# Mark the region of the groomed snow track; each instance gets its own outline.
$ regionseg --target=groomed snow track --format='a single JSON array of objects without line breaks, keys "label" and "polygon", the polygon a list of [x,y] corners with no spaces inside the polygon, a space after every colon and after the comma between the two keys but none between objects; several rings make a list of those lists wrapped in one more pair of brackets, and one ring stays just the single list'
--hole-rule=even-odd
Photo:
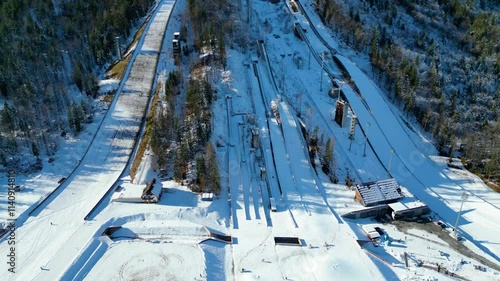
[{"label": "groomed snow track", "polygon": [[[99,208],[108,197],[113,193],[120,178],[124,176],[129,173],[130,167],[135,156],[141,140],[144,135],[146,122],[147,121],[146,117],[149,113],[154,95],[158,84],[158,75],[154,75],[153,81],[151,85],[148,103],[146,111],[142,119],[140,127],[140,131],[137,133],[133,148],[130,154],[129,159],[126,166],[120,175],[107,191],[83,219],[88,220],[92,220]],[[154,46],[156,50],[152,52],[156,57],[154,70],[155,69],[155,73],[158,74],[160,69],[159,61],[160,53],[170,42],[169,38],[165,38],[165,31],[168,24],[170,20],[170,11],[174,9],[176,2],[175,0],[167,1],[173,3],[168,12],[164,11],[164,14],[168,13],[168,17],[166,23],[163,33],[161,42],[155,41],[149,43]],[[130,67],[131,63],[127,66]]]}]

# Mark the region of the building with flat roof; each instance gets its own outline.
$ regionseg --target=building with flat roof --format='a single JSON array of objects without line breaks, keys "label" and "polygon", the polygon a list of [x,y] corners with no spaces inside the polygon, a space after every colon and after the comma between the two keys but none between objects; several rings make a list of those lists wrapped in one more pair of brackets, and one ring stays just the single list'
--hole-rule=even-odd
[{"label": "building with flat roof", "polygon": [[153,178],[150,182],[147,182],[145,186],[142,184],[134,184],[129,181],[125,181],[115,189],[116,192],[112,195],[112,200],[118,202],[155,203],[159,201],[161,197],[163,192],[163,188],[162,183]]},{"label": "building with flat roof", "polygon": [[413,201],[409,202],[398,202],[387,204],[391,210],[392,219],[396,220],[405,218],[409,218],[416,217],[428,214],[431,212],[430,208],[424,203],[420,201]]},{"label": "building with flat roof", "polygon": [[214,197],[213,193],[211,192],[204,192],[206,193],[202,193],[201,200],[204,201],[213,201]]}]

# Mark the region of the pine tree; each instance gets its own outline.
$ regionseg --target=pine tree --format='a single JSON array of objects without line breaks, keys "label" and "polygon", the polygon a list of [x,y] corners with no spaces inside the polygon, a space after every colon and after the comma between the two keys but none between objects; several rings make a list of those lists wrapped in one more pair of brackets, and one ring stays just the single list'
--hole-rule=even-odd
[{"label": "pine tree", "polygon": [[188,148],[186,144],[181,144],[178,148],[175,155],[174,160],[174,178],[177,180],[181,180],[186,178],[187,169],[188,161]]},{"label": "pine tree", "polygon": [[74,122],[75,122],[72,108],[68,107],[66,111],[67,113],[68,122],[70,129],[73,129],[74,127]]},{"label": "pine tree", "polygon": [[150,146],[152,151],[157,157],[157,163],[161,170],[165,166],[167,162],[165,157],[164,156],[164,149],[165,151],[164,145],[158,123],[158,121],[156,121],[153,125],[152,131],[151,133]]},{"label": "pine tree", "polygon": [[83,91],[83,75],[84,77],[83,71],[84,73],[83,66],[81,60],[77,60],[76,64],[73,69],[73,78],[74,82],[80,91]]},{"label": "pine tree", "polygon": [[207,185],[212,189],[215,194],[220,194],[221,189],[220,178],[216,156],[214,147],[212,143],[208,143],[206,149],[205,155],[207,172]]},{"label": "pine tree", "polygon": [[80,106],[78,105],[73,101],[72,106],[72,113],[74,125],[74,129],[77,133],[81,131],[82,129],[83,112]]},{"label": "pine tree", "polygon": [[9,133],[11,133],[14,131],[15,127],[14,111],[13,108],[12,109],[6,101],[4,103],[4,108],[2,111],[2,125],[5,131]]},{"label": "pine tree", "polygon": [[32,152],[34,156],[38,159],[39,157],[39,150],[37,145],[35,141],[32,141]]},{"label": "pine tree", "polygon": [[225,44],[224,37],[222,31],[219,31],[218,41],[219,45],[218,47],[220,60],[224,70],[225,71],[227,65],[226,56]]},{"label": "pine tree", "polygon": [[197,174],[196,181],[196,182],[201,192],[205,188],[207,184],[206,178],[207,180],[207,168],[205,164],[205,160],[203,156],[201,156],[196,159]]},{"label": "pine tree", "polygon": [[428,72],[428,85],[430,92],[432,96],[437,97],[439,96],[438,84],[438,80],[437,71],[434,63],[431,63],[431,65]]},{"label": "pine tree", "polygon": [[323,156],[324,160],[327,165],[329,165],[332,163],[333,159],[334,142],[332,138],[329,138],[326,143],[325,148],[325,152]]},{"label": "pine tree", "polygon": [[378,46],[379,34],[378,29],[376,29],[372,38],[371,44],[370,47],[370,56],[372,65],[378,67],[378,59],[379,55]]},{"label": "pine tree", "polygon": [[316,125],[313,131],[312,136],[310,138],[310,144],[313,146],[317,146],[318,142],[318,137],[319,127],[317,126]]}]

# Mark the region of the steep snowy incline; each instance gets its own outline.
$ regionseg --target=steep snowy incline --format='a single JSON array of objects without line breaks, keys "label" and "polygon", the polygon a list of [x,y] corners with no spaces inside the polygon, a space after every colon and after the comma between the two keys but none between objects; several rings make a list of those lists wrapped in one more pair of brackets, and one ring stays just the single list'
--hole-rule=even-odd
[{"label": "steep snowy incline", "polygon": [[[84,224],[84,217],[100,199],[112,185],[122,172],[130,156],[135,139],[141,125],[151,91],[151,86],[155,72],[157,54],[143,54],[141,48],[145,37],[152,36],[161,42],[163,38],[163,33],[150,33],[149,28],[152,21],[161,20],[165,31],[168,20],[168,16],[174,1],[164,1],[159,3],[140,40],[130,62],[132,66],[128,68],[114,102],[110,108],[105,120],[82,163],[72,177],[67,180],[67,186],[56,194],[49,200],[17,230],[17,273],[13,275],[2,274],[1,280],[57,280],[69,264],[65,263],[73,259],[79,251],[91,237],[87,231],[78,231]],[[7,252],[8,245],[4,240],[0,247],[0,252]],[[76,241],[84,244],[72,243]],[[156,15],[161,15],[157,20]]]},{"label": "steep snowy incline", "polygon": [[[260,197],[252,196],[260,187],[254,169],[250,168],[254,163],[254,153],[249,153],[248,135],[245,134],[247,128],[241,115],[233,115],[230,119],[233,134],[231,141],[235,146],[229,148],[231,154],[236,154],[241,157],[230,157],[230,165],[229,165],[231,176],[230,181],[232,205],[232,214],[238,218],[232,220],[238,224],[233,224],[232,235],[238,241],[232,245],[233,262],[236,269],[235,274],[236,280],[244,279],[247,274],[243,269],[251,270],[253,276],[264,275],[267,270],[269,275],[276,280],[281,279],[278,262],[266,263],[259,262],[261,259],[266,258],[266,260],[276,260],[276,254],[271,246],[273,242],[271,233],[272,229],[268,227],[265,217],[262,213],[262,208],[268,208],[262,205]],[[246,98],[241,97],[237,97],[233,95],[232,99],[236,110],[249,102]],[[262,263],[262,266],[257,267],[253,264],[259,264]]]},{"label": "steep snowy incline", "polygon": [[[291,168],[292,163],[290,163],[289,154],[286,147],[278,121],[271,113],[271,116],[268,120],[270,138],[273,148],[273,155],[276,166],[276,170],[282,191],[282,198],[284,202],[288,206],[293,217],[295,217],[296,212],[302,211],[308,214],[307,208],[304,204],[300,195],[297,191],[296,184]],[[270,76],[262,69],[265,67],[258,63],[258,71],[260,79],[264,89],[263,96],[266,97],[265,100],[272,100],[275,96],[272,86],[272,83],[269,78]],[[268,108],[270,105],[266,105]]]},{"label": "steep snowy incline", "polygon": [[[276,248],[284,274],[292,279],[305,280],[326,280],[335,273],[341,279],[366,280],[383,280],[384,278],[380,271],[356,245],[351,232],[345,224],[340,224],[325,202],[316,185],[315,178],[306,152],[306,148],[301,140],[302,137],[296,121],[287,104],[283,102],[278,102],[282,124],[281,129],[275,118],[269,118],[270,132],[278,174],[283,193],[284,200],[297,226],[295,232],[310,248],[332,243],[336,243],[337,248],[334,253],[328,251],[328,247],[321,247],[317,252],[300,250],[287,249],[279,247]],[[267,101],[277,99],[271,79],[270,69],[259,64],[259,71]],[[334,263],[345,268],[349,266],[341,255],[346,252],[350,252],[359,260],[364,261],[363,266],[355,272],[351,271],[336,272],[330,265]],[[295,264],[303,265],[299,268]]]},{"label": "steep snowy incline", "polygon": [[[269,117],[265,117],[268,107],[265,103],[264,90],[259,82],[258,76],[251,76],[256,78],[252,80],[252,99],[255,105],[255,110],[258,128],[261,149],[266,171],[266,182],[269,186],[270,194],[266,193],[262,193],[269,198],[264,199],[267,208],[270,208],[270,199],[272,197],[276,203],[279,203],[282,199],[278,177],[275,165],[275,161],[273,153],[273,146],[271,142],[269,129],[272,125],[268,123],[273,117],[269,112]],[[286,212],[273,212],[271,215],[274,232],[283,235],[291,233],[295,233],[295,223]],[[257,65],[253,65],[256,74],[258,74],[259,69]]]},{"label": "steep snowy incline", "polygon": [[[362,95],[375,118],[380,121],[382,130],[393,139],[401,140],[396,143],[398,146],[398,155],[404,152],[409,153],[413,151],[419,151],[414,142],[406,133],[401,123],[389,106],[378,89],[373,83],[357,66],[347,59],[339,55],[335,56],[343,63]],[[500,196],[484,185],[476,185],[468,187],[467,191],[472,193],[490,203],[500,209]],[[418,155],[412,155],[412,158],[404,157],[409,160],[405,164],[410,167],[411,166],[415,167],[416,173],[423,166],[427,165],[435,169],[436,173],[443,177],[442,168],[437,166],[426,154],[418,153]],[[418,159],[414,156],[419,156],[424,159]],[[456,185],[458,191],[460,191],[460,186]],[[459,198],[461,193],[457,192]]]},{"label": "steep snowy incline", "polygon": [[[404,128],[405,124],[400,120],[376,87],[356,65],[342,56],[336,55],[337,60],[341,61],[357,87],[361,91],[361,96],[352,90],[349,85],[344,85],[342,89],[350,104],[358,118],[358,124],[366,130],[365,124],[370,123],[368,138],[381,162],[399,182],[406,186],[415,196],[424,201],[437,213],[450,224],[454,224],[461,204],[461,196],[465,190],[474,195],[465,203],[458,229],[467,232],[463,235],[470,240],[483,251],[487,253],[496,261],[500,261],[500,248],[497,243],[498,239],[493,233],[500,227],[499,221],[500,217],[500,196],[490,190],[483,184],[475,180],[455,174],[447,169],[445,164],[435,162],[429,158],[429,149],[425,139],[413,136]],[[309,23],[298,14],[294,14],[302,23],[303,28],[309,30],[312,25],[319,27],[318,31],[331,46],[339,47],[335,41],[330,35],[325,35],[327,30],[313,12],[307,11],[313,21]],[[312,32],[305,32],[312,49],[319,53],[326,48],[316,36],[311,36]],[[339,72],[338,67],[327,60],[324,66],[332,73]],[[495,220],[485,220],[492,215]],[[309,11],[310,5],[305,5],[305,9]]]},{"label": "steep snowy incline", "polygon": [[173,3],[176,1],[171,0],[163,2],[170,2],[169,4],[159,5],[159,12],[155,16],[149,27],[145,38],[141,48],[142,52],[146,53],[147,52],[152,53],[160,52],[162,45],[162,40],[158,40],[158,38],[162,38],[165,32],[166,24],[169,21],[170,15],[174,6]]},{"label": "steep snowy incline", "polygon": [[[284,101],[280,103],[282,120],[283,134],[288,151],[295,151],[290,156],[293,174],[297,184],[297,188],[310,213],[308,217],[301,216],[297,216],[297,220],[299,224],[299,235],[311,245],[321,245],[334,243],[337,245],[335,251],[328,255],[332,261],[344,263],[341,253],[349,252],[364,264],[364,268],[354,272],[350,272],[344,276],[342,274],[336,275],[340,279],[365,280],[380,280],[384,279],[379,270],[359,248],[355,249],[349,245],[348,240],[353,239],[350,229],[345,224],[339,224],[327,205],[324,198],[319,191],[307,153],[307,150],[298,127],[297,123],[288,106]],[[333,272],[327,273],[328,263],[325,264],[315,261],[319,267],[323,269],[325,275],[318,275],[320,280],[324,280],[325,276],[330,276]],[[309,231],[312,229],[316,231]]]},{"label": "steep snowy incline", "polygon": [[[341,56],[337,56],[342,62],[359,89],[366,103],[362,103],[359,96],[349,87],[344,86],[344,93],[358,117],[360,124],[371,123],[369,139],[381,159],[387,159],[387,167],[390,172],[398,181],[404,185],[417,197],[425,202],[445,220],[451,223],[455,222],[461,203],[461,194],[466,191],[476,195],[469,199],[465,204],[465,208],[458,227],[466,232],[464,236],[473,241],[476,245],[495,259],[500,262],[500,240],[496,234],[500,226],[500,210],[498,206],[500,196],[491,192],[485,192],[484,186],[480,186],[464,189],[445,175],[439,167],[426,155],[417,148],[401,126],[372,82],[351,62]],[[395,153],[390,153],[392,148]]]}]

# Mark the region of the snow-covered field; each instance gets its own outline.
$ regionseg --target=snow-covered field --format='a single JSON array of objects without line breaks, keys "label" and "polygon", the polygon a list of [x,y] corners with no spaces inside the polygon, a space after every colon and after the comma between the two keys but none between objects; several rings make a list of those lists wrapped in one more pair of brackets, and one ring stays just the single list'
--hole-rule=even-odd
[{"label": "snow-covered field", "polygon": [[[252,2],[252,40],[264,39],[269,65],[265,56],[258,56],[255,47],[243,53],[237,48],[228,50],[228,68],[212,81],[218,89],[214,107],[213,138],[225,139],[225,143],[217,149],[223,192],[212,201],[202,201],[201,196],[173,181],[157,179],[165,191],[157,204],[115,202],[110,199],[119,196],[119,191],[105,195],[110,188],[121,184],[133,188],[126,180],[127,165],[155,75],[163,76],[174,68],[169,40],[180,27],[180,15],[187,7],[186,1],[160,1],[133,54],[130,67],[118,88],[118,95],[84,158],[78,163],[73,159],[59,159],[40,176],[52,181],[79,165],[59,190],[30,215],[21,217],[16,235],[17,274],[0,274],[0,280],[340,280],[457,280],[449,272],[469,280],[500,280],[499,263],[500,196],[485,187],[481,181],[464,170],[448,168],[443,158],[433,156],[434,151],[422,135],[405,128],[403,116],[383,98],[383,93],[356,67],[365,63],[343,48],[312,13],[312,0],[303,2],[320,33],[339,51],[363,98],[345,84],[342,89],[352,108],[348,116],[357,115],[359,121],[352,143],[348,138],[348,128],[342,128],[332,121],[335,100],[327,95],[331,82],[314,55],[308,63],[309,52],[320,52],[326,49],[306,25],[311,49],[294,35],[291,28],[295,17],[305,23],[300,15],[292,16],[282,3],[275,5],[266,1]],[[416,224],[403,228],[369,219],[354,220],[344,219],[340,215],[364,208],[353,199],[355,192],[342,183],[348,175],[360,182],[396,177],[408,197],[421,199],[442,219],[451,225],[461,204],[462,191],[468,191],[472,196],[465,204],[458,227],[466,239],[461,245],[491,261],[497,268],[476,269],[480,262],[456,250],[442,237],[452,232],[432,224],[426,226],[431,232]],[[334,139],[338,184],[334,184],[320,171],[312,168],[306,144],[299,126],[299,120],[310,130],[317,126],[324,137]],[[152,157],[144,157],[134,187],[137,194],[142,183],[157,175],[150,169]],[[374,246],[362,230],[361,225],[380,227],[387,235]],[[41,195],[49,193],[49,189],[19,195],[27,210]],[[280,113],[281,125],[270,110],[271,100],[276,101]],[[296,245],[277,245],[275,239],[285,237],[297,241]],[[87,222],[83,219],[104,196],[98,211]],[[259,148],[252,147],[252,129],[259,132]],[[324,64],[335,73],[341,73],[328,56]],[[9,246],[4,239],[0,245],[1,254],[8,252]],[[305,59],[300,69],[293,60],[296,55]],[[231,244],[216,238],[231,235]],[[25,183],[42,184],[38,178],[31,178]],[[261,167],[266,167],[266,178],[261,178]],[[271,211],[271,201],[276,202],[276,211]],[[259,29],[265,21],[267,33]],[[6,273],[6,263],[2,261],[1,270]],[[164,32],[166,42],[161,49]]]},{"label": "snow-covered field", "polygon": [[204,264],[203,257],[203,253],[199,246],[197,247],[190,245],[178,245],[172,247],[167,243],[151,243],[123,241],[114,244],[107,251],[98,263],[86,277],[85,280],[187,280],[192,280],[202,275],[199,269],[203,269]]}]

